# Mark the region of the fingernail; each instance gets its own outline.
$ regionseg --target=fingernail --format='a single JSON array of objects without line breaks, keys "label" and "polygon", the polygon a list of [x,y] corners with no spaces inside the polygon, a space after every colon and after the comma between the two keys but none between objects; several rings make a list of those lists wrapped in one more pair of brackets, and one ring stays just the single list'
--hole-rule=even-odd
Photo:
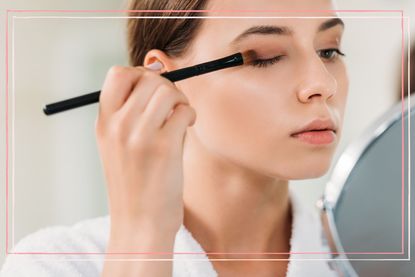
[{"label": "fingernail", "polygon": [[158,61],[155,62],[146,66],[146,68],[150,69],[151,70],[158,71],[156,70],[161,70],[163,68],[163,64]]}]

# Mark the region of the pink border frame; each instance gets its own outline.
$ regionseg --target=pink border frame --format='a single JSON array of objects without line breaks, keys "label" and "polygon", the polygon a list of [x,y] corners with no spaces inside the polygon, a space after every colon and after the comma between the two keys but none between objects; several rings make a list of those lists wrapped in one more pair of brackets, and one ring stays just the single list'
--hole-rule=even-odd
[{"label": "pink border frame", "polygon": [[8,29],[9,13],[28,13],[32,12],[53,13],[116,13],[139,12],[146,12],[150,13],[161,12],[171,12],[175,13],[190,12],[201,13],[206,12],[231,13],[240,12],[244,13],[253,12],[267,13],[290,12],[353,12],[360,13],[369,12],[400,13],[401,17],[402,44],[401,53],[401,99],[404,100],[404,43],[405,43],[403,10],[22,10],[8,9],[6,12],[5,34],[6,52],[6,81],[5,79],[6,110],[6,185],[6,255],[12,254],[23,255],[32,254],[45,255],[61,255],[65,254],[72,255],[80,255],[133,254],[238,254],[242,255],[247,254],[332,254],[394,254],[401,255],[405,254],[404,235],[404,206],[405,202],[404,191],[404,132],[405,128],[404,119],[404,104],[402,100],[402,191],[402,237],[401,252],[276,252],[254,253],[232,253],[210,252],[205,253],[195,252],[129,252],[125,253],[117,252],[116,253],[110,252],[24,252],[9,252],[9,223],[9,198],[9,185],[8,181],[9,163],[8,159],[9,155],[8,150],[9,146],[8,141],[9,133],[8,116],[9,70],[8,58],[9,54],[8,43]]}]

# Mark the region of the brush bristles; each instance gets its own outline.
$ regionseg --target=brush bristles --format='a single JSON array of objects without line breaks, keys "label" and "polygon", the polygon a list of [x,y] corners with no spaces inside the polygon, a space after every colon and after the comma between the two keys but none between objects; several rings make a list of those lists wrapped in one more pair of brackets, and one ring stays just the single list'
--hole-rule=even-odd
[{"label": "brush bristles", "polygon": [[257,53],[253,50],[249,50],[247,51],[246,51],[242,53],[244,64],[249,64],[256,60],[257,60]]}]

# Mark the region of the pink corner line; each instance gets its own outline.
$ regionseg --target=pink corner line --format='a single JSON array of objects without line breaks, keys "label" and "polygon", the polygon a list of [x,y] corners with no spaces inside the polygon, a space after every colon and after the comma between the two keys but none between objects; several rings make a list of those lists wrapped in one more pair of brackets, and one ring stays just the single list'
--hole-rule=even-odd
[{"label": "pink corner line", "polygon": [[5,24],[6,32],[5,31],[6,37],[5,41],[6,45],[6,48],[5,46],[6,52],[5,62],[6,66],[6,74],[5,87],[6,91],[5,92],[6,97],[5,106],[6,116],[5,121],[6,119],[6,175],[5,173],[6,181],[6,233],[6,245],[5,243],[6,250],[5,248],[6,256],[9,252],[8,251],[8,239],[9,235],[8,233],[9,229],[8,222],[9,209],[8,211],[9,206],[8,199],[8,171],[9,173],[8,166],[9,163],[8,158],[8,151],[9,147],[8,142],[8,92],[8,15],[9,11],[7,11],[6,14],[6,20]]},{"label": "pink corner line", "polygon": [[403,10],[355,10],[351,9],[347,10],[29,10],[11,9],[6,11],[9,12],[52,12],[67,12],[69,13],[74,12],[78,12],[82,13],[87,12],[96,13],[115,12],[119,13],[134,12],[143,12],[147,13],[166,12],[178,13],[189,12],[200,13],[207,12],[248,12],[246,13],[253,12],[296,12],[363,12],[361,13],[370,12],[377,12],[375,13],[383,12],[387,12],[394,13],[398,12],[403,14]]},{"label": "pink corner line", "polygon": [[[404,100],[403,102],[404,96],[403,98],[404,90],[404,42],[405,38],[404,29],[404,23],[403,12],[401,15],[401,28],[402,34],[401,39],[402,43],[401,48],[401,66],[402,64],[401,73],[401,92],[402,100],[401,98],[402,118],[402,134],[401,139],[402,137],[401,149],[402,153],[401,158],[402,156],[401,165],[402,180],[401,199],[401,216],[402,214],[401,223],[401,238],[402,236],[401,252],[404,253],[404,213],[405,215],[404,206],[405,201],[404,196],[404,156],[405,158],[404,149],[404,135],[405,131],[404,116]],[[410,234],[407,235],[410,236]]]},{"label": "pink corner line", "polygon": [[225,253],[219,252],[11,252],[8,254],[23,255],[35,254],[50,255],[60,255],[64,254],[73,255],[105,255],[110,254],[108,255],[142,254],[154,254],[152,255],[161,254],[189,254],[202,255],[206,254],[215,255],[249,255],[253,254],[262,255],[267,255],[290,254],[350,254],[357,255],[355,254],[366,255],[370,254],[385,255],[394,255],[403,254],[400,252],[315,252],[309,251],[311,252],[262,252],[254,253],[250,252],[246,253],[235,253],[229,252]]},{"label": "pink corner line", "polygon": [[[392,12],[390,13],[398,12],[401,14],[402,40],[402,88],[401,94],[403,100],[404,68],[404,59],[403,54],[404,50],[404,35],[403,10],[24,10],[8,9],[6,12],[6,62],[6,140],[6,255],[9,254],[90,254],[92,253],[60,252],[62,253],[54,252],[15,252],[13,253],[8,251],[8,213],[9,215],[8,206],[8,137],[8,16],[9,12],[69,12],[89,12],[93,13],[108,12],[117,12],[121,13],[130,12],[171,12],[175,13],[186,12],[248,12],[363,12]],[[402,246],[402,252],[343,252],[343,254],[404,254],[404,175],[404,128],[403,118],[404,110],[403,101],[402,100]],[[307,254],[340,254],[337,252],[289,252],[279,254],[300,254],[298,253]],[[216,253],[218,254],[231,254],[229,253]],[[106,254],[104,253],[93,253],[96,254]],[[202,253],[192,253],[195,254],[204,254]],[[270,253],[262,253],[266,255]],[[216,254],[214,253],[208,253],[211,254]]]}]

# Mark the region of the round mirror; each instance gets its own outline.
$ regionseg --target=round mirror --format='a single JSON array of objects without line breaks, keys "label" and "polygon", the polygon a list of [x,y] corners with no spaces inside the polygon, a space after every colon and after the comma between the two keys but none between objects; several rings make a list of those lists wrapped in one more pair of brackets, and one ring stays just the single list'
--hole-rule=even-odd
[{"label": "round mirror", "polygon": [[415,119],[415,94],[412,97],[396,105],[376,122],[359,138],[348,146],[337,162],[322,198],[318,204],[320,208],[325,240],[331,250],[330,266],[338,272],[340,276],[415,276],[415,263],[409,260],[409,252],[414,249],[414,243],[410,241],[409,232],[414,229],[414,223],[408,225],[410,217],[410,202],[415,199],[410,194],[410,184],[414,184],[412,173],[415,172],[410,156],[415,156],[415,149],[413,132]]}]

